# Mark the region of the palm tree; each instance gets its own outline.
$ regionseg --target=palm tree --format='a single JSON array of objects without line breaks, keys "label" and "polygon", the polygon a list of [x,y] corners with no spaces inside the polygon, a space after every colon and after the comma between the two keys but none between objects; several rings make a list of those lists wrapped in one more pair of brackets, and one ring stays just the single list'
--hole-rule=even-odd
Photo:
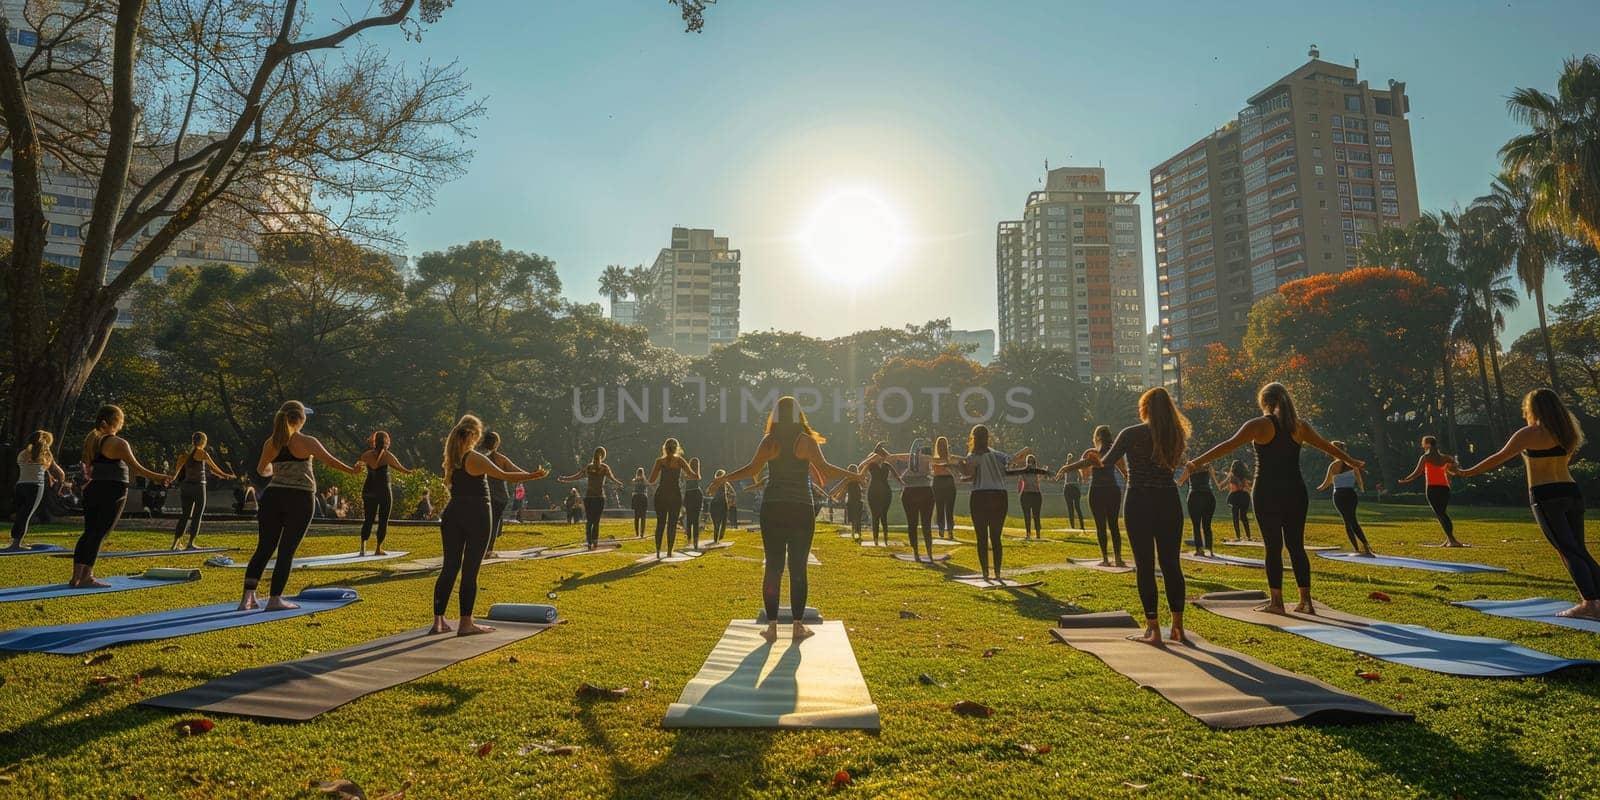
[{"label": "palm tree", "polygon": [[1512,172],[1525,172],[1533,186],[1533,215],[1540,223],[1600,247],[1600,56],[1592,54],[1566,60],[1554,95],[1531,88],[1517,88],[1506,101],[1512,117],[1530,128],[1530,132],[1513,137],[1499,150],[1505,167]]},{"label": "palm tree", "polygon": [[[1462,332],[1472,344],[1478,357],[1486,411],[1493,431],[1498,435],[1506,435],[1508,431],[1504,413],[1506,400],[1498,362],[1498,333],[1504,329],[1505,311],[1516,307],[1518,300],[1510,280],[1511,229],[1490,205],[1475,203],[1462,212],[1444,216],[1454,240],[1455,258],[1460,268],[1466,303],[1460,322]],[[1495,393],[1490,396],[1485,361],[1492,366],[1495,380]]]},{"label": "palm tree", "polygon": [[1453,366],[1464,338],[1460,332],[1460,319],[1466,307],[1466,296],[1461,269],[1454,259],[1451,232],[1445,221],[1452,215],[1428,212],[1406,228],[1398,230],[1386,228],[1364,242],[1372,247],[1365,255],[1380,265],[1413,270],[1446,293],[1450,331],[1439,352],[1442,384],[1442,405],[1447,428],[1447,440],[1452,452],[1461,452],[1454,385]]},{"label": "palm tree", "polygon": [[1474,201],[1493,210],[1500,218],[1499,223],[1508,230],[1506,257],[1514,261],[1516,274],[1525,291],[1535,299],[1540,333],[1544,349],[1550,386],[1559,391],[1559,379],[1548,324],[1544,288],[1547,265],[1558,258],[1564,239],[1556,230],[1540,221],[1536,211],[1537,197],[1534,184],[1526,172],[1506,170],[1493,181],[1490,194]]},{"label": "palm tree", "polygon": [[609,297],[613,310],[622,297],[628,294],[632,288],[627,269],[620,265],[608,265],[604,269],[599,279],[599,292]]}]

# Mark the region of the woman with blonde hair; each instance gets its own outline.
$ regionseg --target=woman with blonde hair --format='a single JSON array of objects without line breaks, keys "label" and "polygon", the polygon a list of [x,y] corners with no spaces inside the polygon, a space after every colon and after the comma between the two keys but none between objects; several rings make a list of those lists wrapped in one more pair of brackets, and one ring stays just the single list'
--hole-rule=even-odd
[{"label": "woman with blonde hair", "polygon": [[1310,592],[1311,575],[1310,562],[1304,547],[1304,533],[1309,504],[1307,489],[1298,458],[1303,444],[1309,444],[1358,471],[1365,465],[1320,436],[1308,422],[1297,415],[1288,388],[1274,381],[1261,387],[1257,400],[1262,415],[1243,424],[1236,434],[1187,464],[1190,474],[1248,442],[1254,446],[1256,469],[1252,502],[1266,551],[1266,571],[1271,601],[1260,609],[1272,613],[1286,613],[1282,593],[1282,551],[1287,548],[1300,598],[1296,613],[1315,614]]},{"label": "woman with blonde hair", "polygon": [[16,461],[19,473],[13,496],[13,521],[11,531],[11,541],[6,550],[20,550],[33,516],[42,502],[51,477],[59,484],[66,481],[65,472],[56,461],[51,450],[53,435],[47,431],[39,430],[32,433],[19,453]]},{"label": "woman with blonde hair", "polygon": [[586,547],[591,551],[598,546],[599,530],[605,507],[605,485],[607,481],[623,486],[622,482],[618,480],[605,460],[607,456],[607,450],[603,446],[594,448],[591,462],[578,472],[557,479],[561,482],[572,482],[584,479],[586,484],[582,502],[585,522],[585,537]]},{"label": "woman with blonde hair", "polygon": [[358,458],[358,464],[366,469],[362,490],[364,520],[360,536],[360,551],[364,556],[366,544],[376,524],[376,541],[374,547],[374,555],[384,555],[383,544],[387,534],[387,526],[392,511],[393,491],[389,472],[391,468],[403,474],[411,475],[413,471],[404,467],[390,449],[390,436],[384,431],[378,430],[371,433],[368,440],[369,448]]},{"label": "woman with blonde hair", "polygon": [[666,538],[667,555],[671,555],[674,549],[679,517],[683,507],[683,489],[680,478],[685,475],[697,481],[701,476],[680,453],[680,443],[674,438],[668,438],[663,442],[661,455],[655,462],[647,482],[656,486],[654,500],[656,513],[655,546],[657,559],[662,558],[663,534]]},{"label": "woman with blonde hair", "polygon": [[[1104,458],[1113,444],[1110,426],[1097,425],[1092,434],[1094,447],[1084,452],[1080,463],[1090,463],[1090,485],[1088,491],[1089,507],[1094,520],[1099,545],[1102,552],[1101,566],[1126,566],[1122,558],[1122,538],[1119,526],[1119,517],[1123,501],[1123,489],[1117,482],[1117,472],[1126,478],[1127,468],[1125,464]],[[1089,459],[1094,452],[1102,457],[1098,460]]]},{"label": "woman with blonde hair", "polygon": [[258,609],[257,587],[268,562],[276,556],[265,611],[295,609],[297,605],[283,599],[296,550],[307,532],[314,513],[317,490],[312,459],[320,459],[332,468],[352,475],[359,470],[332,456],[317,439],[301,432],[312,411],[299,401],[291,400],[282,404],[274,416],[271,435],[263,444],[256,471],[268,479],[268,485],[260,494],[258,502],[258,543],[247,565],[239,610]]},{"label": "woman with blonde hair", "polygon": [[[933,525],[940,537],[948,540],[953,537],[955,507],[958,493],[955,475],[951,471],[947,463],[951,456],[948,437],[938,436],[934,442],[931,460],[933,475],[932,485],[934,497]],[[859,527],[857,533],[859,539]]]},{"label": "woman with blonde hair", "polygon": [[1147,625],[1144,634],[1128,638],[1151,644],[1162,643],[1158,614],[1157,567],[1161,571],[1172,621],[1169,641],[1186,642],[1183,623],[1185,583],[1181,568],[1185,513],[1177,486],[1184,478],[1174,479],[1174,473],[1184,465],[1183,456],[1192,427],[1186,417],[1178,410],[1166,388],[1158,387],[1146,391],[1139,400],[1138,412],[1141,422],[1120,432],[1106,451],[1092,451],[1082,460],[1067,466],[1072,469],[1113,463],[1126,456],[1128,467],[1125,519],[1129,543],[1133,551],[1137,587]]},{"label": "woman with blonde hair", "polygon": [[[1002,536],[1009,505],[1007,470],[1020,465],[1032,454],[1032,447],[1025,447],[1015,453],[1007,453],[992,448],[990,430],[985,424],[974,425],[969,434],[967,456],[949,458],[947,462],[962,469],[973,483],[969,499],[969,509],[976,537],[980,569],[985,580],[1002,581]],[[993,578],[989,578],[992,552]]]},{"label": "woman with blonde hair", "polygon": [[131,471],[163,487],[172,482],[172,477],[147,469],[137,460],[127,441],[118,435],[123,427],[125,416],[121,408],[115,405],[104,405],[98,410],[94,427],[85,438],[82,457],[89,481],[84,491],[82,504],[84,529],[74,548],[73,574],[69,584],[74,588],[96,587],[103,588],[110,585],[93,577],[93,568],[103,541],[119,520],[126,503]]},{"label": "woman with blonde hair", "polygon": [[1556,613],[1562,617],[1600,620],[1600,565],[1586,547],[1584,524],[1584,498],[1570,471],[1570,465],[1584,441],[1583,432],[1559,395],[1548,387],[1529,392],[1523,399],[1522,410],[1526,426],[1513,434],[1502,449],[1470,468],[1458,472],[1463,477],[1471,477],[1495,468],[1521,455],[1524,461],[1532,511],[1543,533],[1562,559],[1580,596],[1580,601],[1569,609]]},{"label": "woman with blonde hair", "polygon": [[[489,480],[492,529],[487,552],[492,553],[496,551],[496,543],[503,530],[505,512],[511,501],[511,496],[507,481],[490,476]],[[500,451],[501,436],[495,431],[484,432],[481,440],[482,452],[502,470],[509,472],[525,472]]]},{"label": "woman with blonde hair", "polygon": [[177,550],[186,526],[188,527],[188,541],[184,549],[195,550],[195,541],[206,505],[208,474],[213,473],[223,480],[235,480],[235,476],[215,463],[207,450],[208,438],[204,432],[195,431],[191,436],[191,448],[180,457],[173,472],[181,479],[180,495],[181,509],[174,531],[174,538],[171,549]]},{"label": "woman with blonde hair", "polygon": [[820,447],[826,440],[812,428],[793,396],[780,397],[769,416],[764,435],[749,464],[713,479],[706,489],[713,494],[734,481],[753,478],[768,471],[760,508],[760,526],[765,558],[762,593],[768,626],[761,636],[770,643],[776,641],[781,581],[786,565],[790,573],[791,607],[793,618],[792,637],[796,642],[813,634],[802,623],[808,593],[807,560],[815,530],[816,514],[810,487],[812,474],[816,473],[824,484],[836,479],[859,481],[861,476],[828,463]]},{"label": "woman with blonde hair", "polygon": [[[728,522],[730,509],[734,507],[736,500],[735,490],[731,484],[725,484],[720,491],[710,492],[709,510],[712,522],[713,543],[720,543],[725,533]],[[714,474],[713,479],[722,478],[727,474],[725,470],[719,469]]]},{"label": "woman with blonde hair", "polygon": [[439,517],[443,547],[443,561],[434,589],[432,634],[445,633],[452,630],[444,620],[449,598],[459,572],[459,637],[494,631],[491,626],[476,624],[473,617],[477,588],[477,576],[492,537],[494,521],[491,506],[490,479],[512,482],[539,480],[549,474],[542,468],[532,472],[506,470],[489,457],[475,449],[484,436],[484,426],[479,418],[469,414],[462,417],[446,438],[442,463],[444,484],[449,487],[450,499]]}]

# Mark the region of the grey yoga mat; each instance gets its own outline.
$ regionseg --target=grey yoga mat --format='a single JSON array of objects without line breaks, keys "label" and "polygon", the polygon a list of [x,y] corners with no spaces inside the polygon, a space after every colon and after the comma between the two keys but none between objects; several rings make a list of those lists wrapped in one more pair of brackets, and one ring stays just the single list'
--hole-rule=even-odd
[{"label": "grey yoga mat", "polygon": [[1289,672],[1238,652],[1211,643],[1188,631],[1189,644],[1152,645],[1127,639],[1141,628],[1128,613],[1121,611],[1063,616],[1052,633],[1058,640],[1101,659],[1107,666],[1143,687],[1154,691],[1212,729],[1230,729],[1304,722],[1342,724],[1391,720],[1408,720],[1412,717],[1308,677]]},{"label": "grey yoga mat", "polygon": [[[408,555],[409,551],[389,551],[381,555],[363,555],[358,552],[298,557],[291,562],[291,568],[296,569],[315,567],[339,566],[388,560]],[[224,556],[215,556],[206,560],[206,565],[230,568],[248,568],[248,559],[237,560]],[[277,558],[267,561],[265,569],[276,569]]]},{"label": "grey yoga mat", "polygon": [[858,666],[842,622],[811,623],[812,636],[797,642],[791,639],[791,631],[780,624],[776,642],[769,644],[760,636],[766,626],[746,621],[731,622],[697,675],[685,687],[677,701],[669,706],[662,725],[667,728],[747,728],[880,730],[880,718]]},{"label": "grey yoga mat", "polygon": [[413,630],[339,649],[285,662],[244,670],[197,686],[145,700],[140,705],[188,711],[232,714],[266,719],[304,721],[372,693],[421,678],[449,666],[538,634],[558,623],[554,606],[523,604],[495,604],[486,619],[497,629],[493,632],[465,637],[429,634],[427,629]]}]

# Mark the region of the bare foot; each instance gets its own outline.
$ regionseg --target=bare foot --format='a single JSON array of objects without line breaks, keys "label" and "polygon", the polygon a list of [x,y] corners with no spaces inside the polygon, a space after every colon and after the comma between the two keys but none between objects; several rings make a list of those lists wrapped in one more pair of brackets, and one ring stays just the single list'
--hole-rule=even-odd
[{"label": "bare foot", "polygon": [[183,549],[187,551],[192,551],[198,549],[193,541],[187,543]]},{"label": "bare foot", "polygon": [[1467,547],[1467,545],[1457,540],[1451,539],[1444,544],[1443,547],[1458,548]]},{"label": "bare foot", "polygon": [[776,623],[769,623],[768,627],[764,630],[760,634],[763,639],[770,644],[776,642],[777,636]]},{"label": "bare foot", "polygon": [[280,597],[271,597],[264,608],[265,611],[270,611],[293,610],[301,607],[297,604],[285,600]]},{"label": "bare foot", "polygon": [[378,556],[387,555],[388,553],[380,548],[373,550],[373,555]]},{"label": "bare foot", "polygon": [[1268,603],[1257,607],[1253,610],[1260,612],[1283,615],[1288,614],[1283,604],[1279,603]]},{"label": "bare foot", "polygon": [[802,624],[798,622],[794,624],[792,634],[792,640],[797,642],[814,635],[814,632],[809,629]]},{"label": "bare foot", "polygon": [[1155,646],[1160,646],[1163,644],[1160,630],[1158,626],[1151,625],[1141,634],[1134,634],[1124,637],[1130,641],[1134,641],[1149,644]]},{"label": "bare foot", "polygon": [[1126,563],[1120,558],[1115,561],[1115,566],[1119,568],[1126,568]]},{"label": "bare foot", "polygon": [[1173,627],[1168,638],[1171,642],[1186,644],[1188,640],[1184,631],[1181,627]]},{"label": "bare foot", "polygon": [[1316,611],[1314,605],[1310,602],[1301,602],[1294,608],[1294,614],[1315,615]]},{"label": "bare foot", "polygon": [[1357,554],[1360,556],[1368,558],[1373,558],[1377,556],[1370,548]]},{"label": "bare foot", "polygon": [[1104,567],[1108,567],[1113,566],[1109,559],[1105,558],[1101,558],[1103,559],[1099,562],[1099,566]]},{"label": "bare foot", "polygon": [[434,622],[429,631],[430,634],[442,634],[451,632],[453,629],[450,625],[441,619]]},{"label": "bare foot", "polygon": [[68,584],[73,588],[109,588],[111,584],[94,578],[90,577]]},{"label": "bare foot", "polygon": [[483,634],[497,630],[492,626],[475,624],[473,623],[462,623],[459,630],[457,632],[457,636],[467,636]]},{"label": "bare foot", "polygon": [[257,597],[253,592],[248,592],[243,595],[240,603],[237,609],[241,611],[254,610],[258,609],[259,605]]}]

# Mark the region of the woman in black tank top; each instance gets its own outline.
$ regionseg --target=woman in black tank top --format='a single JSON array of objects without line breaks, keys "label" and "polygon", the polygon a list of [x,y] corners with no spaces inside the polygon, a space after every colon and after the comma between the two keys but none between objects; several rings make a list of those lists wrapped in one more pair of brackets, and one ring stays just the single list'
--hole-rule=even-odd
[{"label": "woman in black tank top", "polygon": [[820,446],[824,439],[811,428],[793,396],[786,396],[778,400],[767,422],[766,432],[751,461],[743,467],[713,479],[705,491],[714,494],[731,482],[757,477],[764,469],[769,471],[761,506],[761,534],[766,557],[762,588],[763,610],[767,625],[762,638],[774,643],[778,636],[780,587],[786,565],[790,574],[792,637],[797,642],[812,634],[803,624],[808,590],[806,566],[815,529],[815,509],[809,483],[814,474],[822,486],[835,480],[860,481],[860,475],[837,467],[826,460]]},{"label": "woman in black tank top", "polygon": [[104,539],[117,524],[125,505],[131,472],[140,475],[157,484],[168,485],[174,478],[147,469],[136,458],[127,442],[118,435],[123,426],[124,416],[122,409],[114,405],[106,405],[99,408],[94,429],[86,436],[83,452],[83,463],[90,476],[83,497],[83,531],[74,548],[72,576],[69,585],[74,588],[98,587],[104,588],[110,585],[93,577],[93,568]]},{"label": "woman in black tank top", "polygon": [[195,542],[205,509],[208,486],[208,476],[212,474],[223,480],[236,480],[235,476],[216,464],[207,450],[208,438],[204,432],[195,431],[191,437],[191,449],[181,456],[173,472],[180,480],[181,511],[174,532],[174,538],[171,549],[178,550],[180,542],[187,526],[188,541],[184,549],[195,550]]},{"label": "woman in black tank top", "polygon": [[390,447],[390,437],[385,431],[373,431],[369,437],[369,449],[358,458],[358,464],[366,469],[362,490],[364,520],[360,535],[360,553],[365,555],[366,545],[376,526],[375,556],[384,554],[383,546],[392,509],[393,493],[389,472],[391,468],[403,474],[412,474],[413,470],[405,468],[394,455]]},{"label": "woman in black tank top", "polygon": [[1257,522],[1266,546],[1266,570],[1271,601],[1261,609],[1274,613],[1286,613],[1282,592],[1282,552],[1287,547],[1300,597],[1295,613],[1315,614],[1310,593],[1310,561],[1303,546],[1309,495],[1298,461],[1302,443],[1311,445],[1357,470],[1365,465],[1320,436],[1310,424],[1296,415],[1293,402],[1286,387],[1275,382],[1263,386],[1258,395],[1258,404],[1263,415],[1245,423],[1232,438],[1215,446],[1188,464],[1187,469],[1192,473],[1248,442],[1253,445],[1257,457],[1253,501]]},{"label": "woman in black tank top", "polygon": [[605,509],[605,487],[607,482],[614,483],[620,488],[624,485],[618,480],[605,460],[608,451],[603,447],[597,447],[593,453],[591,462],[582,469],[557,479],[561,482],[569,483],[583,481],[585,485],[582,501],[585,524],[585,539],[587,549],[593,550],[597,548],[601,520]]},{"label": "woman in black tank top", "polygon": [[[1126,477],[1126,461],[1115,461],[1090,467],[1091,480],[1088,492],[1090,510],[1094,520],[1099,545],[1102,552],[1101,566],[1125,567],[1122,557],[1122,540],[1119,524],[1119,516],[1123,498],[1122,491],[1116,480],[1116,473],[1120,472]],[[1092,453],[1102,456],[1109,452],[1112,445],[1112,432],[1108,425],[1098,425],[1093,432],[1094,447],[1084,452],[1082,458],[1088,459]],[[1108,541],[1111,547],[1108,552]]]},{"label": "woman in black tank top", "polygon": [[661,457],[656,460],[648,482],[657,485],[655,494],[656,522],[655,536],[656,556],[658,560],[662,558],[662,547],[664,534],[667,547],[667,555],[671,555],[675,548],[675,543],[683,501],[682,477],[700,478],[680,453],[678,440],[669,437],[663,444]]}]

